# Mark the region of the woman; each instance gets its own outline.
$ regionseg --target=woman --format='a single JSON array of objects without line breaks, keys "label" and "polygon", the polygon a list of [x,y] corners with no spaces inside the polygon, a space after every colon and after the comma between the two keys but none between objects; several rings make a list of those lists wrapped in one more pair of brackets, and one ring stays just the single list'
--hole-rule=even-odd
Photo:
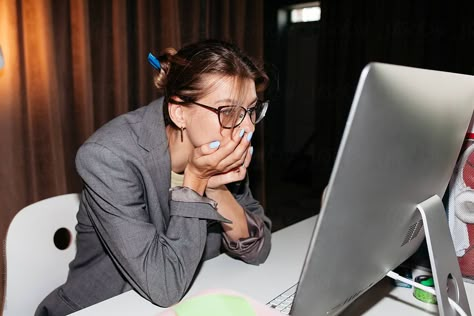
[{"label": "woman", "polygon": [[251,140],[255,127],[265,114],[268,104],[258,100],[257,93],[264,90],[268,81],[266,75],[246,56],[230,44],[218,41],[205,41],[184,47],[179,52],[169,49],[152,63],[159,69],[154,82],[163,94],[162,98],[144,107],[116,118],[98,130],[78,151],[75,164],[84,184],[78,216],[77,235],[77,254],[71,264],[67,282],[49,295],[38,308],[36,315],[65,315],[132,289],[159,306],[169,306],[179,301],[189,287],[200,263],[223,252],[251,264],[263,263],[270,250],[270,221],[250,192],[246,172],[252,157]]}]

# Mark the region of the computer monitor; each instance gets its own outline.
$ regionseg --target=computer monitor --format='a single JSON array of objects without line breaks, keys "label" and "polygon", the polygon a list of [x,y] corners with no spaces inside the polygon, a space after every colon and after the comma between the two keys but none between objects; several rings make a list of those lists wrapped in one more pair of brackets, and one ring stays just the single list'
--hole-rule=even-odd
[{"label": "computer monitor", "polygon": [[436,260],[442,280],[446,271],[458,281],[458,294],[461,305],[466,308],[467,301],[441,200],[445,192],[461,148],[474,108],[474,77],[465,75],[377,63],[372,63],[365,68],[361,75],[329,182],[328,188],[304,264],[291,315],[334,315],[339,313],[358,297],[408,258],[418,249],[424,238],[423,217],[432,228],[427,240],[441,258]]}]

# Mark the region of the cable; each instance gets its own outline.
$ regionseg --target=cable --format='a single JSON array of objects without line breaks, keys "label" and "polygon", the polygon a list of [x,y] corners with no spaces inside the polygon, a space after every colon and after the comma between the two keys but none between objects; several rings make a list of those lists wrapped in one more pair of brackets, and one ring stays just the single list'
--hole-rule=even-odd
[{"label": "cable", "polygon": [[[387,273],[387,276],[391,278],[411,285],[414,287],[418,288],[431,294],[436,295],[436,293],[434,289],[430,287],[428,287],[401,276],[395,272],[391,271]],[[459,315],[463,316],[467,316],[466,312],[458,305],[459,304],[449,297],[448,298],[449,302],[452,307],[456,310]]]}]

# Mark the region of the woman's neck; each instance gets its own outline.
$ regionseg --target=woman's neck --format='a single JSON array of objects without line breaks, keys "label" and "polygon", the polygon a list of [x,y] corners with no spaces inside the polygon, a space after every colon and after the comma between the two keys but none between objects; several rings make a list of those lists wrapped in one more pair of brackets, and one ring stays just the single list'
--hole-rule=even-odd
[{"label": "woman's neck", "polygon": [[192,146],[186,136],[187,135],[183,135],[183,140],[181,140],[181,131],[168,125],[166,128],[166,132],[168,139],[171,161],[171,165],[172,171],[179,174],[184,172],[187,164],[189,155],[192,149]]}]

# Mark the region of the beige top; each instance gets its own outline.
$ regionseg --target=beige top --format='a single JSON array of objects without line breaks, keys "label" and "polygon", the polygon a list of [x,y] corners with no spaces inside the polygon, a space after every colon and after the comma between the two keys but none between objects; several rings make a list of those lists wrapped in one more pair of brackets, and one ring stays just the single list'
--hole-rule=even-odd
[{"label": "beige top", "polygon": [[184,174],[178,174],[172,171],[171,172],[171,188],[178,187],[179,187],[183,186],[184,176]]}]

